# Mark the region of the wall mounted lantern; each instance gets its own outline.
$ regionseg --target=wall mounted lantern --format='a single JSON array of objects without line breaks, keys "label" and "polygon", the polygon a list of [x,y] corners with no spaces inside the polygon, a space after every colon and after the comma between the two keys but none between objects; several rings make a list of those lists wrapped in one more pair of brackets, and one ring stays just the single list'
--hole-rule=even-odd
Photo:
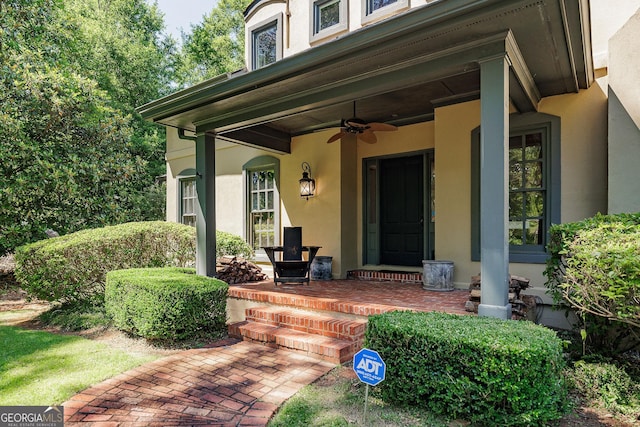
[{"label": "wall mounted lantern", "polygon": [[299,181],[300,187],[300,196],[303,198],[309,199],[309,197],[313,197],[315,192],[315,180],[311,178],[310,179],[311,171],[310,165],[306,162],[302,162],[302,171],[303,169],[302,177]]}]

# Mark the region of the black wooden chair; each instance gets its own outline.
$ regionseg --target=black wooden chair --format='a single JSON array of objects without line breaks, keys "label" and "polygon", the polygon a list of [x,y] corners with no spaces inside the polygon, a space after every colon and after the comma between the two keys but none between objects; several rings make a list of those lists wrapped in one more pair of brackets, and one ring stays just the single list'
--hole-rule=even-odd
[{"label": "black wooden chair", "polygon": [[[283,233],[284,246],[277,246],[263,247],[272,264],[274,272],[274,282],[276,286],[280,283],[309,283],[310,266],[317,253],[320,248],[319,246],[302,246],[302,227],[285,227]],[[303,257],[303,252],[309,252],[306,261]]]}]

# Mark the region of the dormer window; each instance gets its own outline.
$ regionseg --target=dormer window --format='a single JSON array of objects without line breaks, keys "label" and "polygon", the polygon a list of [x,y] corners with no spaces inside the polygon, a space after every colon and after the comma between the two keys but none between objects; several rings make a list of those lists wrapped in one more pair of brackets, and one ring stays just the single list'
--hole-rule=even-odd
[{"label": "dormer window", "polygon": [[273,63],[282,58],[282,19],[280,15],[269,20],[265,21],[250,29],[251,53],[252,69],[257,69]]},{"label": "dormer window", "polygon": [[376,11],[377,10],[390,5],[394,3],[397,3],[398,0],[368,0],[367,3],[367,13],[368,15]]},{"label": "dormer window", "polygon": [[363,10],[366,12],[362,19],[362,23],[365,24],[371,23],[391,15],[409,8],[409,0],[362,0]]},{"label": "dormer window", "polygon": [[311,2],[311,42],[326,38],[347,30],[348,26],[347,21],[347,0],[315,0]]}]

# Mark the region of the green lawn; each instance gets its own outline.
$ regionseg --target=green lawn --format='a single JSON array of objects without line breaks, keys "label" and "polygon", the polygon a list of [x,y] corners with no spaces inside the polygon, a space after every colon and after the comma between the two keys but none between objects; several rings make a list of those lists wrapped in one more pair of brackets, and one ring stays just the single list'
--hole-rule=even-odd
[{"label": "green lawn", "polygon": [[78,392],[94,384],[146,362],[153,360],[157,356],[133,356],[122,351],[110,348],[106,345],[75,336],[60,335],[42,331],[27,330],[11,326],[0,326],[0,405],[51,405],[60,404]]}]

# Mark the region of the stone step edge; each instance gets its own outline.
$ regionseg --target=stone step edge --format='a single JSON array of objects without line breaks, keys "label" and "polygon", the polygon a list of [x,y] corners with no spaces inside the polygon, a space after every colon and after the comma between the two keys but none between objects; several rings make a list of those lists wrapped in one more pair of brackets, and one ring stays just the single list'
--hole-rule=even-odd
[{"label": "stone step edge", "polygon": [[247,321],[243,321],[228,326],[229,336],[238,338],[248,341],[256,342],[275,347],[285,348],[302,352],[335,363],[344,363],[351,360],[356,351],[360,349],[362,343],[354,341],[348,341],[301,332],[279,327]]},{"label": "stone step edge", "polygon": [[365,319],[345,319],[328,316],[285,307],[260,306],[249,308],[245,310],[245,314],[246,320],[269,325],[287,328],[297,331],[333,338],[350,341],[358,341],[363,339],[367,322]]}]

